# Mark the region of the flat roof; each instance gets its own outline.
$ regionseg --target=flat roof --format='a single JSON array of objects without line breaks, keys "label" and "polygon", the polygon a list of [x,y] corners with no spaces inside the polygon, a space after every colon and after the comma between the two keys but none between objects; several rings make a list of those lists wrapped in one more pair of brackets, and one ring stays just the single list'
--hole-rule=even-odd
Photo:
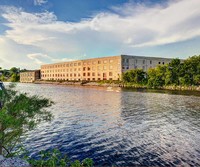
[{"label": "flat roof", "polygon": [[74,60],[62,62],[52,63],[40,65],[43,66],[52,65],[61,64],[73,62],[84,61],[98,59],[102,59],[109,58],[118,57],[125,56],[139,58],[143,58],[158,59],[166,59],[171,60],[175,58],[168,58],[160,57],[156,57],[142,56],[131,55],[121,54],[122,55],[110,56],[100,57],[92,58],[84,59]]}]

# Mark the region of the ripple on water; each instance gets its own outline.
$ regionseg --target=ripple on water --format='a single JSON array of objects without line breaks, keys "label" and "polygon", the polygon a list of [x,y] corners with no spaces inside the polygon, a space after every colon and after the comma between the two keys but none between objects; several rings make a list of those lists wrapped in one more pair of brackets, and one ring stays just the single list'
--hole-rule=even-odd
[{"label": "ripple on water", "polygon": [[55,103],[50,109],[55,116],[54,120],[50,123],[41,124],[37,129],[29,133],[27,138],[24,142],[26,146],[31,152],[31,156],[37,157],[39,150],[57,148],[68,155],[73,159],[82,159],[88,157],[93,158],[95,165],[104,166],[160,166],[200,166],[200,97],[196,96],[175,95],[169,94],[141,92],[131,92],[123,89],[119,92],[107,92],[105,88],[97,89],[93,88],[69,87],[46,85],[19,84],[17,88],[19,90],[52,98]]}]

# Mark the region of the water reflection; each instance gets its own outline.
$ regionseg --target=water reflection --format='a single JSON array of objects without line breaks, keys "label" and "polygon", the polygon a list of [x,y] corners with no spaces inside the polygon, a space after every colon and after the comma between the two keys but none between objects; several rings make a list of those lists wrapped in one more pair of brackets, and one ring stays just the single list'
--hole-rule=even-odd
[{"label": "water reflection", "polygon": [[165,94],[152,92],[150,93],[146,92],[130,91],[126,89],[115,89],[114,87],[112,92],[106,88],[76,87],[72,87],[45,85],[19,84],[17,89],[34,94],[38,94],[46,97],[50,97],[56,104],[50,108],[56,118],[50,123],[46,123],[41,125],[34,131],[29,134],[29,138],[24,142],[29,150],[32,152],[31,156],[36,156],[40,150],[46,149],[57,148],[74,158],[82,159],[88,157],[93,158],[96,165],[135,166],[133,165],[152,166],[185,166],[189,165],[200,166],[200,160],[200,97],[196,96],[189,96]]}]

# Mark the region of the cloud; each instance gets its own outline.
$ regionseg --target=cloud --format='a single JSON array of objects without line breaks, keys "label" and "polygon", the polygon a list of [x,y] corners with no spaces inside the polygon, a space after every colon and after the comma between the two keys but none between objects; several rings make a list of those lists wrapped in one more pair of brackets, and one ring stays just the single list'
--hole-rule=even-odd
[{"label": "cloud", "polygon": [[39,6],[40,6],[48,2],[47,0],[34,0],[34,5]]},{"label": "cloud", "polygon": [[103,36],[117,40],[132,47],[157,45],[171,43],[186,40],[194,37],[200,35],[200,24],[199,20],[200,16],[200,12],[197,7],[200,5],[200,0],[187,0],[177,1],[177,0],[170,3],[166,6],[157,5],[152,7],[141,5],[134,5],[130,3],[118,8],[112,8],[116,13],[100,13],[93,17],[93,18],[76,23],[64,22],[58,21],[54,13],[48,11],[41,13],[28,13],[21,10],[15,10],[11,12],[10,11],[2,15],[6,19],[10,22],[6,25],[12,29],[6,31],[6,36],[11,39],[12,39],[21,44],[34,45],[41,41],[45,42],[50,41],[58,40],[62,38],[62,36],[69,39],[76,44],[80,37],[85,37],[85,33],[87,33],[91,39],[101,40]]},{"label": "cloud", "polygon": [[74,59],[70,59],[66,58],[58,59],[53,58],[45,54],[39,53],[30,53],[32,54],[28,54],[27,57],[30,58],[30,59],[36,61],[34,62],[40,65],[48,63],[63,62],[76,60]]},{"label": "cloud", "polygon": [[[79,22],[69,22],[59,21],[55,14],[47,11],[40,13],[29,13],[20,8],[10,7],[0,7],[3,11],[1,16],[8,21],[4,23],[9,29],[6,30],[2,39],[16,46],[27,47],[26,52],[22,52],[28,59],[33,61],[38,64],[45,62],[50,62],[67,60],[72,57],[75,59],[82,58],[83,54],[85,54],[89,57],[103,56],[115,53],[119,54],[127,52],[132,53],[139,48],[144,50],[144,48],[153,47],[190,40],[196,37],[200,36],[200,24],[199,20],[200,16],[200,12],[199,8],[200,4],[199,0],[172,0],[164,5],[155,5],[147,6],[143,4],[127,3],[122,6],[112,7],[111,12],[100,12],[88,19],[84,19]],[[38,5],[47,2],[45,1],[37,0]]]}]

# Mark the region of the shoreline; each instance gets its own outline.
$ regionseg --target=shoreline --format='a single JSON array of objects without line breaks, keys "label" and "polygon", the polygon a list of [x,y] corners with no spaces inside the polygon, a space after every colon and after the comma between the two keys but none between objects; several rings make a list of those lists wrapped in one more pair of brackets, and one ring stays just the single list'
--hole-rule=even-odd
[{"label": "shoreline", "polygon": [[185,91],[195,91],[200,92],[200,86],[175,86],[173,85],[167,86],[156,88],[148,88],[147,86],[143,85],[139,85],[128,83],[129,84],[122,83],[104,82],[84,82],[61,82],[43,81],[36,81],[32,83],[35,84],[50,84],[55,85],[78,86],[89,86],[106,87],[113,87],[130,88],[143,89],[150,90],[154,89],[155,90],[168,90]]}]

